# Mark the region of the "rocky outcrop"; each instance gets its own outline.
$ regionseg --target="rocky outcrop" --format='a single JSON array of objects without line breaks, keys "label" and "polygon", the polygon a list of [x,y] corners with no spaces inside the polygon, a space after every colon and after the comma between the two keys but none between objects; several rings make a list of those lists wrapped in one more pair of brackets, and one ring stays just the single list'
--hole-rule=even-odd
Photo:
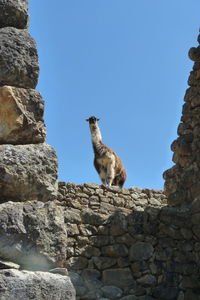
[{"label": "rocky outcrop", "polygon": [[44,111],[44,102],[39,92],[35,91],[34,89],[30,89],[16,88],[8,86],[3,86],[5,87],[0,87],[0,108],[1,106],[0,115],[0,144],[27,144],[42,143],[45,141],[46,133],[46,129],[44,123],[43,117]]},{"label": "rocky outcrop", "polygon": [[0,145],[0,150],[1,154],[0,159],[0,202],[10,201],[8,200],[17,201],[24,201],[33,200],[46,201],[55,199],[57,192],[57,158],[54,149],[50,146],[44,143],[43,144],[19,145]]},{"label": "rocky outcrop", "polygon": [[9,27],[4,28],[0,29],[0,86],[7,85],[25,88],[35,88],[38,80],[39,72],[38,56],[35,42],[26,30],[20,30],[15,28]]},{"label": "rocky outcrop", "polygon": [[20,271],[12,269],[8,270],[0,270],[0,296],[1,300],[8,300],[24,299],[28,300],[35,299],[62,300],[75,300],[75,291],[68,276],[64,276],[57,274],[53,274],[45,272],[36,272]]},{"label": "rocky outcrop", "polygon": [[45,203],[37,201],[30,201],[23,203],[14,203],[10,201],[0,205],[0,256],[2,260],[12,262],[19,265],[20,269],[43,271],[48,271],[57,267],[62,267],[65,265],[67,249],[67,229],[64,217],[64,211],[52,201]]},{"label": "rocky outcrop", "polygon": [[[199,183],[200,179],[200,146],[199,148],[200,140],[200,66],[200,45],[196,48],[194,47],[189,50],[189,57],[195,62],[194,65],[193,70],[190,74],[188,81],[189,88],[187,90],[184,99],[185,102],[183,106],[181,121],[178,127],[178,133],[179,137],[172,143],[171,148],[174,153],[173,158],[175,165],[164,173],[165,185],[165,191],[168,198],[168,205],[175,206],[184,204],[188,204],[196,198],[200,196],[200,187]],[[200,39],[198,36],[198,40],[200,43]]]},{"label": "rocky outcrop", "polygon": [[23,29],[27,28],[28,18],[28,0],[17,0],[19,1],[13,0],[0,0],[0,27],[14,27],[19,29]]}]

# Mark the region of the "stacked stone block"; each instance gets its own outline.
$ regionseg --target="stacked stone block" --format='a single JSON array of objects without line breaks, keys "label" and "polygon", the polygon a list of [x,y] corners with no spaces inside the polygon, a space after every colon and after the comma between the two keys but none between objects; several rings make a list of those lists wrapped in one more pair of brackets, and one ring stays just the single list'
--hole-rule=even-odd
[{"label": "stacked stone block", "polygon": [[166,198],[162,191],[157,190],[133,188],[127,189],[107,188],[94,184],[87,184],[79,185],[59,183],[59,200],[57,204],[63,207],[68,236],[67,258],[66,263],[72,281],[76,289],[77,300],[108,299],[133,300],[131,299],[150,300],[156,299],[165,300],[199,300],[200,240],[200,203],[197,199],[192,202],[190,207],[170,207],[166,205]]},{"label": "stacked stone block", "polygon": [[[189,88],[186,90],[182,112],[181,122],[178,127],[178,138],[172,143],[171,148],[174,153],[173,156],[173,161],[176,165],[164,172],[165,186],[165,191],[168,198],[168,204],[174,206],[184,204],[188,204],[196,198],[200,196],[200,46],[189,49],[189,58],[194,61],[193,69],[189,77],[188,82]],[[198,38],[198,42],[200,42],[200,35]]]},{"label": "stacked stone block", "polygon": [[53,148],[45,143],[46,133],[46,129],[43,118],[44,110],[44,102],[40,93],[35,90],[38,81],[39,71],[38,55],[35,41],[30,35],[27,30],[28,22],[28,0],[0,0],[0,149],[1,153],[0,164],[0,201],[13,200],[17,201],[38,200],[47,201],[55,198],[57,193],[57,160],[55,152]]}]

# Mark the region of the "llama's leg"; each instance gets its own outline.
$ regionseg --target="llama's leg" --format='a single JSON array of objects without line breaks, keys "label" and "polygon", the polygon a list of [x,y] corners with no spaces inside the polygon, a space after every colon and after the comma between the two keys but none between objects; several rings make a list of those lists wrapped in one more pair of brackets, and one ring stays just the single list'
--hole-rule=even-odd
[{"label": "llama's leg", "polygon": [[104,186],[105,184],[106,186],[106,173],[104,168],[101,168],[99,175],[101,180]]},{"label": "llama's leg", "polygon": [[111,186],[113,182],[115,175],[115,165],[113,161],[107,168],[107,177],[106,179],[108,186]]}]

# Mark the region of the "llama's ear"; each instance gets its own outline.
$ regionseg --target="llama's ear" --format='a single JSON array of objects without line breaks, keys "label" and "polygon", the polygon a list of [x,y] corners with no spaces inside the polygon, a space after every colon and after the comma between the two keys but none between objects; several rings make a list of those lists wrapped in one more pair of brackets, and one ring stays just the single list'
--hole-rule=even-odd
[{"label": "llama's ear", "polygon": [[89,119],[86,119],[87,122],[89,122]]},{"label": "llama's ear", "polygon": [[97,118],[97,121],[101,120],[99,119],[101,118]]}]

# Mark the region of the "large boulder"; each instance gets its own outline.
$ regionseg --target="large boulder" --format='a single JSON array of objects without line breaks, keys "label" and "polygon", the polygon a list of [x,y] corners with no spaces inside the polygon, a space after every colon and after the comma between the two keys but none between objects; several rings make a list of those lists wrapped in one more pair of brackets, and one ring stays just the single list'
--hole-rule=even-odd
[{"label": "large boulder", "polygon": [[9,86],[0,87],[0,144],[24,144],[41,143],[45,141],[46,133],[46,129],[44,123],[43,117],[44,109],[44,102],[41,97],[40,93],[32,89],[15,88]]},{"label": "large boulder", "polygon": [[55,199],[57,195],[57,159],[55,151],[52,147],[44,143],[44,144],[15,145],[0,145],[0,153],[1,151],[0,160],[0,202],[4,202],[9,200],[16,201],[38,200],[42,201],[46,201]]},{"label": "large boulder", "polygon": [[13,0],[0,0],[0,27],[6,27],[10,26],[11,27],[15,27],[21,29],[27,28],[28,18],[28,0],[17,0],[19,1]]},{"label": "large boulder", "polygon": [[65,267],[67,248],[67,227],[65,223],[63,209],[56,205],[54,201],[50,201],[45,203],[37,201],[30,201],[23,203],[9,201],[6,203],[0,204],[0,259],[6,262],[11,262],[19,265],[21,269],[40,271],[47,271],[59,267]]},{"label": "large boulder", "polygon": [[12,269],[10,270],[0,270],[0,299],[3,300],[22,300],[20,299],[29,300],[33,299],[38,300],[76,300],[75,292],[74,288],[68,276],[64,276],[57,274],[53,274],[45,272],[36,272],[20,271]]},{"label": "large boulder", "polygon": [[38,80],[39,72],[38,56],[35,42],[33,38],[29,34],[26,30],[22,30],[10,27],[7,27],[0,29],[0,86],[9,85],[17,87],[28,88],[35,88]]}]

